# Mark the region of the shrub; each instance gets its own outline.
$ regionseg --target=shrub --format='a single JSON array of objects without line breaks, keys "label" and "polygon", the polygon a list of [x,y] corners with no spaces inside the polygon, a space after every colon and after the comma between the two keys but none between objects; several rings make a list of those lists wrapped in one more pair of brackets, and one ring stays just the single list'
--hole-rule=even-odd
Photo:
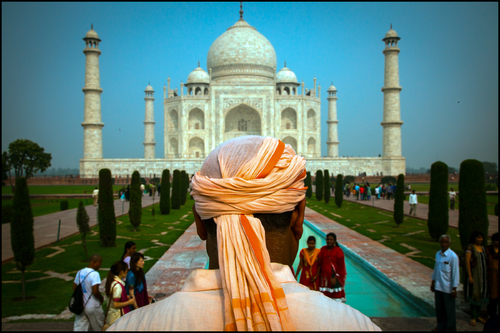
[{"label": "shrub", "polygon": [[132,175],[130,190],[130,194],[129,217],[130,223],[132,224],[134,232],[135,232],[141,223],[142,215],[142,195],[140,187],[141,185],[141,180],[140,175],[138,171],[134,171]]},{"label": "shrub", "polygon": [[89,220],[90,220],[85,208],[85,207],[82,201],[80,201],[78,206],[76,220],[78,228],[82,238],[82,245],[84,249],[86,257],[86,261],[88,261],[89,260],[88,253],[86,245],[86,233],[90,233]]},{"label": "shrub", "polygon": [[156,184],[154,185],[160,184],[161,181],[160,178],[156,177],[150,180],[150,184]]},{"label": "shrub", "polygon": [[140,184],[142,184],[146,185],[147,182],[146,182],[145,178],[141,177],[140,178]]},{"label": "shrub", "polygon": [[13,205],[10,204],[2,206],[2,224],[6,223],[10,223],[11,221],[12,210],[12,206]]},{"label": "shrub", "polygon": [[449,225],[448,191],[448,167],[444,162],[437,161],[431,165],[431,178],[429,195],[428,225],[428,230],[432,239],[438,241],[440,236],[447,233]]},{"label": "shrub", "polygon": [[328,170],[324,170],[324,185],[323,183],[324,189],[324,199],[326,204],[328,204],[330,199],[331,189],[329,172]]},{"label": "shrub", "polygon": [[160,214],[165,215],[169,214],[170,210],[170,173],[168,169],[164,169],[162,175],[161,183],[160,204]]},{"label": "shrub", "polygon": [[485,173],[483,163],[477,160],[469,159],[462,162],[460,166],[459,191],[459,229],[461,245],[464,251],[468,244],[470,236],[473,231],[481,231],[485,237],[482,243],[486,245],[488,232],[489,222],[487,212],[487,206],[485,190]]},{"label": "shrub", "polygon": [[100,240],[103,247],[114,247],[116,238],[116,220],[114,208],[114,201],[111,171],[108,169],[101,169],[99,172],[99,184],[98,207],[98,220]]},{"label": "shrub", "polygon": [[397,179],[395,177],[391,176],[384,176],[383,178],[382,176],[381,183],[383,184],[387,184],[392,183],[390,184],[395,184],[397,183]]},{"label": "shrub", "polygon": [[340,208],[341,208],[343,201],[343,178],[341,174],[338,174],[336,179],[335,192],[335,203],[339,209]]},{"label": "shrub", "polygon": [[60,210],[63,211],[68,209],[69,208],[69,204],[68,200],[61,200],[60,203]]},{"label": "shrub", "polygon": [[146,184],[145,187],[146,194],[147,192],[148,194],[151,188],[151,185],[150,184]]},{"label": "shrub", "polygon": [[181,205],[184,205],[186,202],[187,190],[186,185],[186,181],[187,175],[184,169],[180,173],[181,184],[180,197],[181,201]]},{"label": "shrub", "polygon": [[319,169],[316,173],[316,199],[319,201],[321,201],[323,197],[323,176],[323,172],[320,170]]},{"label": "shrub", "polygon": [[404,216],[404,201],[405,197],[404,192],[404,176],[405,175],[401,174],[398,177],[396,187],[394,206],[394,211],[393,216],[394,220],[398,226],[403,222]]},{"label": "shrub", "polygon": [[355,177],[353,176],[347,175],[349,176],[345,176],[344,181],[344,183],[348,183],[353,184],[355,181]]},{"label": "shrub", "polygon": [[307,186],[306,194],[307,198],[311,198],[312,196],[312,186],[311,175],[309,171],[306,174],[305,182],[305,186]]},{"label": "shrub", "polygon": [[30,201],[28,186],[24,177],[20,177],[16,179],[15,191],[13,199],[11,221],[10,229],[11,235],[11,245],[14,255],[14,259],[16,263],[16,268],[22,272],[22,288],[23,300],[25,300],[25,271],[26,267],[32,264],[35,257],[33,226],[34,222]]},{"label": "shrub", "polygon": [[171,205],[172,209],[180,209],[181,203],[181,174],[179,170],[174,170],[173,173],[172,190],[172,194]]}]

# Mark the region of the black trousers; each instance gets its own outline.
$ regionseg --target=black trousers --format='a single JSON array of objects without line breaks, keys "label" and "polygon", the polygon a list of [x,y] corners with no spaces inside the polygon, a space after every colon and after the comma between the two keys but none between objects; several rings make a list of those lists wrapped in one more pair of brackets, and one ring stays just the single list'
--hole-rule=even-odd
[{"label": "black trousers", "polygon": [[455,299],[453,298],[451,293],[446,293],[436,290],[434,294],[435,294],[435,305],[437,321],[437,327],[438,331],[456,331],[456,320]]}]

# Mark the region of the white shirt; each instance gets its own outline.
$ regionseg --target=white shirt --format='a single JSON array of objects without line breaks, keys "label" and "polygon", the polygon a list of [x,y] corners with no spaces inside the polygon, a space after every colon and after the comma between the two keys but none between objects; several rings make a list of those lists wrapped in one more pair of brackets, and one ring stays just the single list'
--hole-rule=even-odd
[{"label": "white shirt", "polygon": [[454,191],[450,191],[449,194],[450,199],[454,199],[456,196],[456,192]]},{"label": "white shirt", "polygon": [[458,287],[460,278],[459,277],[459,263],[458,256],[450,249],[449,249],[443,253],[442,251],[438,251],[436,255],[435,262],[435,267],[431,279],[435,281],[435,289],[445,293],[452,293],[453,289],[454,288]]},{"label": "white shirt", "polygon": [[[76,276],[74,281],[77,285],[84,281],[82,287],[84,298],[84,303],[86,307],[100,307],[100,301],[92,293],[92,287],[95,285],[101,284],[100,276],[98,272],[91,268],[86,267],[79,271]],[[91,297],[89,301],[89,297]]]},{"label": "white shirt", "polygon": [[[111,325],[108,331],[152,331],[156,330],[167,331],[224,331],[224,295],[219,270],[211,270],[199,269],[193,271],[188,277],[181,291],[153,304],[135,310],[123,316]],[[297,283],[289,267],[279,264],[271,263],[272,268],[285,293],[290,316],[297,331],[316,331],[381,330],[368,317],[350,306],[327,297],[320,292],[310,290],[309,288]]]},{"label": "white shirt", "polygon": [[418,203],[417,199],[417,195],[415,194],[410,194],[409,199],[409,204],[416,204]]},{"label": "white shirt", "polygon": [[92,194],[93,197],[98,196],[98,194],[99,190],[97,189],[96,188],[93,192],[93,196]]},{"label": "white shirt", "polygon": [[379,192],[379,187],[376,187],[375,190],[375,194],[377,194],[378,196]]}]

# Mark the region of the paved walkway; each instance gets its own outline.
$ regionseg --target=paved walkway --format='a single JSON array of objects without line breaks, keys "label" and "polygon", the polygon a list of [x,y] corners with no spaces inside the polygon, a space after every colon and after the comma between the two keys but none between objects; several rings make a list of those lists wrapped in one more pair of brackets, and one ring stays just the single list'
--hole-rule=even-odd
[{"label": "paved walkway", "polygon": [[[344,200],[350,201],[369,206],[371,206],[389,211],[394,211],[394,199],[386,200],[388,199],[376,199],[372,195],[372,200],[368,201],[360,200],[356,200],[356,197],[352,196],[348,197],[344,196]],[[417,209],[416,216],[411,215],[411,217],[415,217],[420,219],[427,220],[428,216],[428,204],[417,203]],[[493,233],[498,232],[498,216],[488,215],[489,221],[489,227],[488,234],[490,237]],[[459,210],[449,210],[449,226],[454,228],[458,228],[459,214]],[[405,201],[404,208],[404,214],[409,217],[410,206],[408,201]],[[334,198],[330,199],[334,201]]]},{"label": "paved walkway", "polygon": [[[59,221],[61,221],[59,240],[63,239],[78,233],[78,227],[76,223],[76,216],[77,208],[40,216],[34,218],[34,226],[35,250],[51,244],[57,241],[57,237]],[[13,258],[13,254],[11,246],[10,223],[2,224],[2,263],[3,263]],[[116,218],[117,217],[128,214],[129,205],[128,201],[114,200]],[[97,206],[89,205],[86,209],[90,219],[89,223],[90,227],[97,225]],[[153,198],[145,194],[142,198],[142,203],[143,207],[149,206],[153,204]],[[159,197],[155,197],[155,203],[159,202]]]}]

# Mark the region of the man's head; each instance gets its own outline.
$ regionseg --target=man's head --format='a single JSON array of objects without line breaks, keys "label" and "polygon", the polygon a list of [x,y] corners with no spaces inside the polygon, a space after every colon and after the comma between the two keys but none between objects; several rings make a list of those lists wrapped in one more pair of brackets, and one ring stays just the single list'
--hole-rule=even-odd
[{"label": "man's head", "polygon": [[451,244],[451,239],[450,235],[444,234],[440,236],[440,240],[439,240],[441,248],[443,253],[448,250]]},{"label": "man's head", "polygon": [[415,194],[415,190],[412,190],[412,194]]},{"label": "man's head", "polygon": [[102,257],[98,254],[94,254],[90,256],[90,260],[88,267],[93,269],[97,271],[100,267],[102,263]]}]

